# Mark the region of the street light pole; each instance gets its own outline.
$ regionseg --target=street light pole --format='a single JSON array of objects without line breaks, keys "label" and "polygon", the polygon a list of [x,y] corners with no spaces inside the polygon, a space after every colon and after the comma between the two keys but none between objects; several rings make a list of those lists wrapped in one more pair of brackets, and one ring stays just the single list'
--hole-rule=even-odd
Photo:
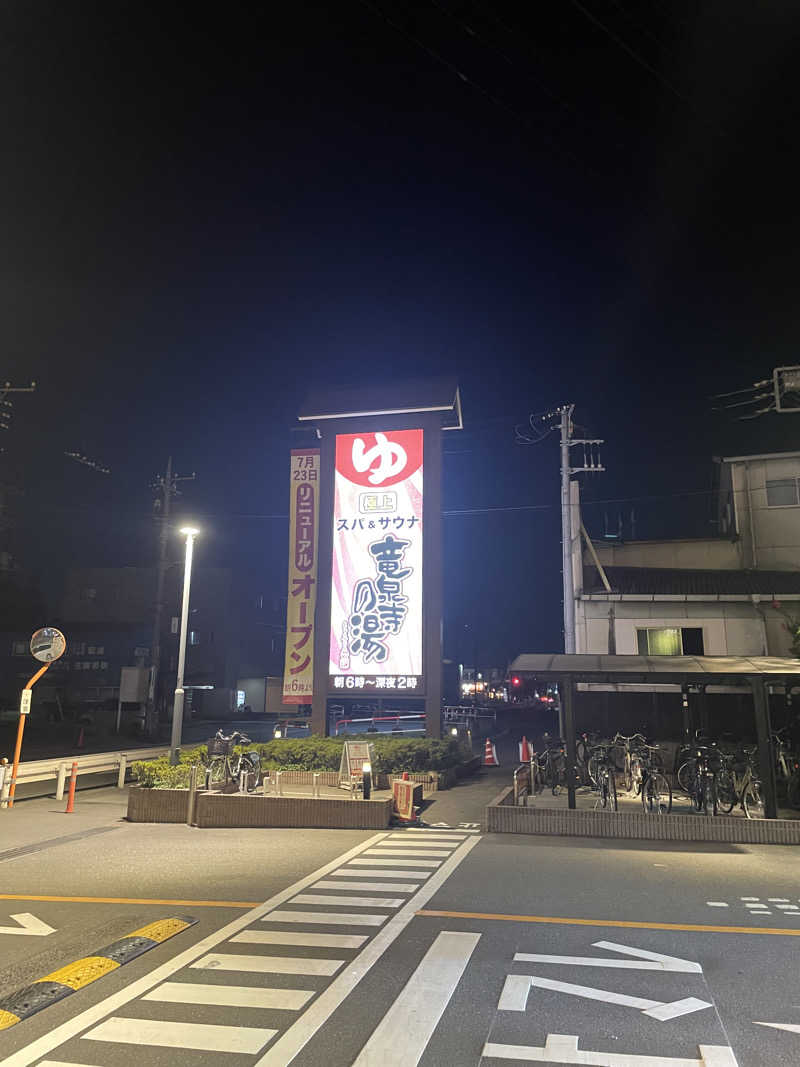
[{"label": "street light pole", "polygon": [[170,752],[170,765],[177,765],[182,733],[184,698],[184,678],[186,645],[194,538],[199,532],[196,528],[184,527],[180,531],[186,538],[185,563],[178,660],[176,686],[174,698]]}]

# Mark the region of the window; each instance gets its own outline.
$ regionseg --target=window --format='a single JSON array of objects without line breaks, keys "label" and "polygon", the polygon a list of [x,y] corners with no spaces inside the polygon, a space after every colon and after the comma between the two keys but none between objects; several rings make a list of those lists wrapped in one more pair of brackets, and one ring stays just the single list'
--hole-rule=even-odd
[{"label": "window", "polygon": [[95,647],[95,654],[103,656],[105,652],[104,647],[105,646],[99,645]]},{"label": "window", "polygon": [[94,655],[96,651],[96,646],[89,645],[87,650],[87,654],[92,655]]},{"label": "window", "polygon": [[189,632],[189,645],[194,646],[201,644],[201,636],[199,631],[193,630]]},{"label": "window", "polygon": [[85,642],[76,642],[68,645],[68,651],[75,655],[86,655],[86,646]]},{"label": "window", "polygon": [[704,655],[703,631],[701,627],[668,628],[637,629],[638,651],[640,655],[658,656],[663,655]]},{"label": "window", "polygon": [[92,587],[82,587],[80,591],[80,599],[86,601],[91,600],[95,600],[97,593],[96,588]]},{"label": "window", "polygon": [[13,641],[11,652],[12,656],[25,656],[29,655],[29,644],[25,641]]},{"label": "window", "polygon": [[800,505],[800,495],[798,491],[798,481],[796,477],[771,480],[766,480],[767,507],[791,507]]}]

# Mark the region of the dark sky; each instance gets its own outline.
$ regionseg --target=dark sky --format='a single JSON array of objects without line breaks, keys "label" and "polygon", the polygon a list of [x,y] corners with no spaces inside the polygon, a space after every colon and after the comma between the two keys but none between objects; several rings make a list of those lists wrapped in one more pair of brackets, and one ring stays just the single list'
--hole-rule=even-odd
[{"label": "dark sky", "polygon": [[[6,481],[21,487],[7,543],[54,588],[57,568],[97,560],[110,565],[149,561],[154,553],[148,484],[171,452],[182,470],[198,471],[180,506],[205,517],[201,559],[236,563],[278,593],[285,582],[286,522],[261,516],[285,514],[288,431],[306,388],[318,385],[452,373],[462,382],[466,432],[446,439],[445,496],[447,510],[528,508],[447,517],[446,636],[449,655],[502,663],[519,651],[561,647],[557,442],[522,448],[514,444],[514,424],[563,400],[577,403],[576,420],[609,442],[602,453],[608,470],[586,487],[591,500],[650,497],[637,506],[650,536],[674,532],[685,492],[709,487],[712,455],[797,447],[794,419],[769,416],[748,424],[712,412],[708,395],[765,378],[776,365],[796,363],[798,63],[800,10],[780,0],[584,0],[525,5],[447,0],[213,6],[8,0],[0,14],[3,167],[2,322],[5,377],[39,382],[36,395],[18,397],[2,455]],[[107,477],[62,457],[77,449],[113,468]],[[614,503],[586,510],[595,527],[618,510]]]}]

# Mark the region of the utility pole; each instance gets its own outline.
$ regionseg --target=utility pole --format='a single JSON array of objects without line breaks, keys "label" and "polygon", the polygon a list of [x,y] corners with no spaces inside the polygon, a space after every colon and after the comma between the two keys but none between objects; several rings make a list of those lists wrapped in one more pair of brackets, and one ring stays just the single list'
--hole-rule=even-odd
[{"label": "utility pole", "polygon": [[570,456],[570,449],[572,430],[571,416],[575,405],[565,405],[560,410],[560,459],[561,493],[562,557],[564,642],[565,653],[571,654],[575,652],[575,613],[572,556],[572,537],[570,484],[572,472]]},{"label": "utility pole", "polygon": [[[566,404],[546,413],[530,415],[527,427],[516,427],[516,441],[521,444],[538,444],[556,428],[556,419],[560,428],[560,456],[563,601],[564,653],[573,654],[576,648],[575,627],[575,609],[572,555],[573,535],[571,515],[571,496],[570,485],[573,475],[583,472],[597,473],[605,470],[600,461],[599,446],[604,443],[601,439],[573,438],[572,416],[575,404]],[[573,465],[570,449],[577,446],[583,446],[583,465]]]},{"label": "utility pole", "polygon": [[196,474],[180,475],[173,473],[171,455],[168,459],[165,476],[159,475],[151,487],[158,491],[154,506],[159,524],[159,541],[156,586],[151,654],[151,674],[146,712],[145,733],[152,738],[156,733],[158,712],[158,688],[161,663],[161,639],[166,575],[169,565],[168,555],[169,539],[169,522],[172,497],[178,494],[177,482],[185,480],[193,480]]}]

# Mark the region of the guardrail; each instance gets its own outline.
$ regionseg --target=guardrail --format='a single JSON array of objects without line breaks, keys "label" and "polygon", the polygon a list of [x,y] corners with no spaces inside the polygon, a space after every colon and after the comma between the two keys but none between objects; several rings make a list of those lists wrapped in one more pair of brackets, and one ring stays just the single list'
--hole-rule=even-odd
[{"label": "guardrail", "polygon": [[[153,759],[168,753],[170,748],[164,746],[155,748],[88,754],[82,756],[54,757],[42,760],[19,763],[17,782],[17,787],[31,783],[55,783],[55,798],[59,800],[63,799],[66,780],[73,762],[78,762],[78,775],[117,772],[117,788],[124,787],[128,764],[133,761]],[[1,805],[6,808],[6,791],[10,783],[10,766],[6,770]],[[46,795],[51,791],[47,789],[40,795]]]}]

